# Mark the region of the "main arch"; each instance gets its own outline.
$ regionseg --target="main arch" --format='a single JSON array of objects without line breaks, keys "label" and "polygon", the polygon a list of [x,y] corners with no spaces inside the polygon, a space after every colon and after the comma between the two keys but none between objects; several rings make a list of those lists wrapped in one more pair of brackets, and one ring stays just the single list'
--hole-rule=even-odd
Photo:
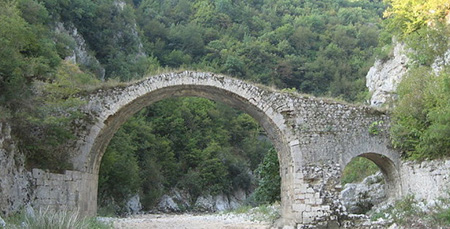
[{"label": "main arch", "polygon": [[[84,214],[93,215],[96,211],[98,172],[102,156],[110,140],[121,125],[136,112],[153,103],[166,98],[181,96],[197,96],[219,101],[248,113],[266,130],[278,153],[280,163],[281,187],[281,212],[282,218],[279,223],[285,225],[328,223],[332,221],[339,221],[340,208],[338,198],[341,171],[352,158],[363,153],[375,152],[384,156],[379,159],[382,166],[384,158],[392,165],[386,176],[397,176],[399,154],[390,148],[388,133],[389,115],[372,108],[345,104],[329,100],[280,92],[221,75],[210,73],[183,71],[152,76],[135,83],[97,90],[85,97],[86,103],[83,109],[87,117],[76,123],[77,140],[69,149],[74,170],[83,175],[71,204]],[[374,135],[369,129],[374,127],[378,129]]]}]

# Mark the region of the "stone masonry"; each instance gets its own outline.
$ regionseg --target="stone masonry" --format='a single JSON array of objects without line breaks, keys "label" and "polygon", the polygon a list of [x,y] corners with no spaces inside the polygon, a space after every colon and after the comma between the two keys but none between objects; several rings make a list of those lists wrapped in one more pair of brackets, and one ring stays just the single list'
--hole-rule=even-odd
[{"label": "stone masonry", "polygon": [[[374,108],[346,104],[320,98],[279,92],[220,75],[187,71],[185,72],[171,73],[150,77],[136,83],[98,90],[84,97],[86,104],[83,110],[87,117],[76,121],[73,125],[78,140],[67,146],[67,151],[70,155],[74,170],[59,174],[50,173],[39,169],[34,169],[30,172],[25,171],[22,161],[16,166],[17,157],[14,142],[9,135],[9,127],[0,126],[0,162],[7,166],[0,168],[0,196],[2,197],[0,207],[4,215],[10,211],[17,210],[29,201],[35,208],[46,207],[57,209],[76,210],[85,215],[95,215],[97,206],[98,172],[102,156],[110,140],[119,127],[130,117],[144,107],[163,99],[178,96],[197,96],[219,101],[242,110],[255,118],[267,132],[277,150],[280,163],[281,185],[281,210],[282,218],[277,222],[279,226],[340,226],[347,220],[345,212],[339,199],[341,173],[350,160],[358,156],[368,158],[379,166],[386,180],[388,196],[397,198],[410,192],[424,198],[432,193],[434,198],[440,196],[448,184],[450,165],[449,161],[416,163],[400,161],[400,154],[390,147],[388,129],[390,121],[389,115]],[[9,182],[15,176],[21,177],[22,186]],[[13,209],[6,203],[15,203]]]},{"label": "stone masonry", "polygon": [[[34,186],[33,203],[34,207],[49,207],[57,209],[77,210],[86,215],[92,215],[96,213],[98,177],[99,166],[105,149],[113,135],[123,123],[135,113],[147,106],[162,99],[179,96],[198,96],[222,102],[246,112],[258,121],[268,134],[278,152],[281,178],[281,211],[282,217],[277,225],[298,226],[302,225],[339,226],[345,219],[344,210],[339,199],[341,173],[352,158],[359,156],[366,157],[379,166],[385,177],[390,197],[401,196],[407,187],[413,188],[411,179],[403,180],[411,170],[401,168],[400,154],[391,148],[388,133],[389,115],[374,108],[346,104],[330,100],[295,94],[278,92],[261,86],[256,86],[243,81],[216,74],[185,71],[154,76],[135,83],[97,90],[85,96],[86,105],[83,109],[86,117],[75,122],[73,127],[78,140],[67,146],[67,151],[71,156],[74,171],[67,171],[63,174],[53,174],[37,169],[32,169],[30,181]],[[7,176],[0,173],[0,178]]]},{"label": "stone masonry", "polygon": [[[307,224],[320,222],[339,221],[340,205],[338,199],[340,188],[340,174],[347,163],[356,156],[364,156],[374,161],[383,171],[392,190],[401,190],[396,187],[399,177],[398,172],[399,154],[390,148],[387,130],[390,121],[388,115],[373,108],[344,104],[329,100],[294,94],[282,93],[247,83],[243,81],[216,74],[184,71],[153,76],[132,84],[99,90],[85,97],[87,104],[84,109],[88,117],[77,122],[78,141],[70,149],[73,165],[76,171],[97,176],[101,159],[107,145],[116,131],[129,117],[143,108],[162,99],[179,96],[197,96],[219,101],[246,112],[258,121],[267,132],[279,154],[280,165],[282,198],[282,219],[279,224],[288,225]],[[86,214],[94,215],[96,207],[96,193],[91,192],[97,189],[97,179],[93,178],[85,184],[86,190],[79,190],[80,194],[91,199],[79,199],[76,206]]]},{"label": "stone masonry", "polygon": [[33,203],[34,207],[48,207],[52,209],[70,211],[92,212],[97,209],[89,209],[94,205],[88,204],[96,201],[97,189],[97,185],[88,185],[90,184],[98,182],[98,176],[83,172],[66,170],[64,174],[51,173],[38,169],[32,169],[32,182],[34,186],[34,193],[35,199]]}]

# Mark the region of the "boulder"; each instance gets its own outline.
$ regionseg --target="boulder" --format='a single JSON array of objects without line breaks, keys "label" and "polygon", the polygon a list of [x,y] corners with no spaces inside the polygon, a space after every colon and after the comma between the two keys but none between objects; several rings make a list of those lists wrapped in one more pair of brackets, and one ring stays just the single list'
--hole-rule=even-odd
[{"label": "boulder", "polygon": [[352,183],[346,184],[341,192],[341,198],[345,207],[346,207],[347,212],[354,214],[363,214],[369,211],[372,207],[381,203],[386,199],[385,187],[383,175],[379,172],[366,178],[359,184]]}]

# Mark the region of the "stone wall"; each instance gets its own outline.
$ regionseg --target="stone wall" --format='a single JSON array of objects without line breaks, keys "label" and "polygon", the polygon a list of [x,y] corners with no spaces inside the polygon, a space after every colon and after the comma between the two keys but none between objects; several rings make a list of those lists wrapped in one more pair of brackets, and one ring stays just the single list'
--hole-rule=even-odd
[{"label": "stone wall", "polygon": [[[32,181],[34,188],[35,198],[33,201],[33,207],[47,207],[58,210],[78,211],[82,214],[95,213],[97,209],[90,209],[89,206],[96,206],[94,205],[83,205],[84,202],[97,202],[97,176],[87,173],[67,170],[62,174],[52,173],[44,171],[40,169],[32,169]],[[85,189],[89,189],[88,193]]]},{"label": "stone wall", "polygon": [[438,160],[418,162],[402,162],[400,167],[402,191],[403,195],[412,194],[419,200],[424,200],[428,203],[433,203],[438,197],[448,197],[450,189],[450,159],[445,160]]}]

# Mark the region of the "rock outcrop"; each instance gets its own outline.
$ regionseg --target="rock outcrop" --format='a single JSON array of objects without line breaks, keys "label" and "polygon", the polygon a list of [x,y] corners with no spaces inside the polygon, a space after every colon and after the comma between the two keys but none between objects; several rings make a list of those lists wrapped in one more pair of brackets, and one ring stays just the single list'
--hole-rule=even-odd
[{"label": "rock outcrop", "polygon": [[401,80],[404,74],[407,72],[408,68],[407,66],[409,59],[406,55],[405,49],[405,45],[397,42],[393,50],[392,58],[385,60],[376,60],[375,64],[370,69],[366,76],[366,84],[371,94],[370,105],[378,107],[384,104],[388,103],[392,101],[396,98],[396,91],[398,84]]},{"label": "rock outcrop", "polygon": [[25,163],[25,156],[21,153],[19,151],[16,144],[11,137],[11,129],[8,124],[0,122],[0,211],[1,215],[8,216],[9,214],[19,210],[28,204],[32,198],[32,186],[30,182],[31,178],[31,174],[27,172],[24,165]]},{"label": "rock outcrop", "polygon": [[180,212],[180,208],[178,206],[171,197],[167,195],[163,195],[160,200],[157,207],[157,210],[167,213],[172,212]]},{"label": "rock outcrop", "polygon": [[65,60],[70,62],[74,64],[78,64],[83,67],[87,69],[93,73],[100,79],[104,79],[105,75],[105,69],[101,65],[99,61],[89,51],[85,40],[82,35],[78,31],[78,30],[73,24],[69,23],[64,24],[62,23],[57,23],[55,29],[56,33],[65,35],[70,37],[73,41],[73,45],[67,48],[71,54],[65,57]]},{"label": "rock outcrop", "polygon": [[246,200],[247,196],[244,190],[236,190],[233,194],[229,195],[221,194],[213,196],[211,195],[206,195],[198,197],[192,204],[190,201],[191,199],[189,195],[181,191],[175,189],[170,192],[170,194],[163,195],[157,205],[156,210],[167,213],[172,212],[182,212],[187,210],[191,210],[201,212],[214,212],[230,210],[235,209],[241,206],[244,201]]},{"label": "rock outcrop", "polygon": [[373,206],[377,205],[386,200],[385,188],[383,175],[379,172],[375,174],[367,177],[360,183],[350,183],[346,184],[341,192],[341,197],[344,205],[348,213],[357,214],[363,214],[369,211]]},{"label": "rock outcrop", "polygon": [[133,196],[127,201],[126,207],[127,206],[128,213],[134,215],[132,214],[136,214],[140,212],[142,208],[141,201],[140,203],[140,198],[138,194],[137,194]]}]

